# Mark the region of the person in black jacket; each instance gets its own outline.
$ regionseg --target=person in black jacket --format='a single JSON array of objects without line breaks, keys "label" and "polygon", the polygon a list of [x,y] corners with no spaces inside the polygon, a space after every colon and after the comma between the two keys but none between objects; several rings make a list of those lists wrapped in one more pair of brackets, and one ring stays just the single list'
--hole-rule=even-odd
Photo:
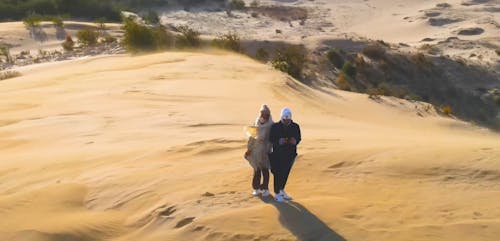
[{"label": "person in black jacket", "polygon": [[275,200],[280,202],[293,199],[284,191],[288,177],[294,162],[297,155],[297,146],[301,140],[301,134],[299,125],[292,121],[292,114],[290,108],[284,108],[281,113],[281,120],[278,122],[272,125],[269,139],[272,144],[273,148],[270,158],[271,170],[274,176],[274,182]]}]

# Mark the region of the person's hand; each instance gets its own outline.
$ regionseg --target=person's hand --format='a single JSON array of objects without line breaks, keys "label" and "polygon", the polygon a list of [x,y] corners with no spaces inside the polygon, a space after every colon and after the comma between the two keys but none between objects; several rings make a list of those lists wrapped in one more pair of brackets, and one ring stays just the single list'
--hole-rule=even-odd
[{"label": "person's hand", "polygon": [[295,145],[297,144],[297,141],[293,136],[289,141],[290,144]]},{"label": "person's hand", "polygon": [[283,145],[286,144],[287,140],[284,138],[280,138],[279,141],[279,145]]}]

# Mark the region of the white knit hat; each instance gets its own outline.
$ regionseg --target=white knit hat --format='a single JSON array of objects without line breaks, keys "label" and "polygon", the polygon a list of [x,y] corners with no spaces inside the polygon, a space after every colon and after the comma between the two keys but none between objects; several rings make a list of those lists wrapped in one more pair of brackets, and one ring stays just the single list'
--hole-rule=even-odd
[{"label": "white knit hat", "polygon": [[286,107],[282,109],[281,114],[281,119],[292,119],[292,113],[290,109]]}]

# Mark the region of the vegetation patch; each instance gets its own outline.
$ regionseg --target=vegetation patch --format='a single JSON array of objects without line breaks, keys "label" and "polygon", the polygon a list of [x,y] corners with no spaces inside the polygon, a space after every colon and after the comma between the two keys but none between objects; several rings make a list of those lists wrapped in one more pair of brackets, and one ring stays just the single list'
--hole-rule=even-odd
[{"label": "vegetation patch", "polygon": [[302,7],[282,6],[259,6],[255,7],[251,7],[253,11],[258,13],[280,21],[292,21],[299,20],[304,21],[308,19],[308,10]]},{"label": "vegetation patch", "polygon": [[21,76],[21,73],[17,71],[14,71],[10,70],[8,71],[4,71],[0,72],[0,80],[4,80],[17,77]]},{"label": "vegetation patch", "polygon": [[215,47],[232,51],[237,52],[242,52],[242,50],[240,38],[236,33],[230,32],[225,34],[220,34],[212,41],[212,45]]},{"label": "vegetation patch", "polygon": [[305,66],[307,60],[306,56],[307,52],[304,46],[300,45],[292,45],[294,46],[289,46],[278,49],[275,58],[271,61],[273,67],[283,72],[287,73],[293,77],[297,79],[301,79],[303,70]]}]

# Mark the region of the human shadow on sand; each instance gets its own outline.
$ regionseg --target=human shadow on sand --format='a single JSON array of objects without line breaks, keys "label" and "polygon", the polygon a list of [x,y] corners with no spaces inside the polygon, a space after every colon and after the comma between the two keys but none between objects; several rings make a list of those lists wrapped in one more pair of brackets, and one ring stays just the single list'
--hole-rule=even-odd
[{"label": "human shadow on sand", "polygon": [[275,202],[271,196],[266,198],[260,198],[265,202],[274,206],[279,212],[279,220],[282,226],[289,230],[299,241],[348,241],[333,230],[315,215],[302,205],[299,203],[292,201],[281,203]]}]

